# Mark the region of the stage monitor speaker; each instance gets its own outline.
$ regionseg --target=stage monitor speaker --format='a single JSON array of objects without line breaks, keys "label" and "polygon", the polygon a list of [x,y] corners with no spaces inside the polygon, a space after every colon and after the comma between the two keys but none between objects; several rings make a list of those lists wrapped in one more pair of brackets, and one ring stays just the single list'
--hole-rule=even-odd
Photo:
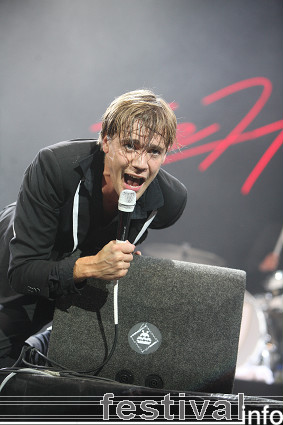
[{"label": "stage monitor speaker", "polygon": [[[245,290],[245,271],[171,260],[135,256],[127,275],[119,281],[119,334],[116,348],[112,357],[98,375],[104,377],[134,385],[185,391],[212,392],[230,393],[232,389],[236,364],[244,294]],[[72,370],[81,371],[95,370],[103,361],[111,349],[114,339],[113,304],[113,283],[94,279],[89,279],[81,294],[68,295],[57,301],[49,347],[48,357]]]}]

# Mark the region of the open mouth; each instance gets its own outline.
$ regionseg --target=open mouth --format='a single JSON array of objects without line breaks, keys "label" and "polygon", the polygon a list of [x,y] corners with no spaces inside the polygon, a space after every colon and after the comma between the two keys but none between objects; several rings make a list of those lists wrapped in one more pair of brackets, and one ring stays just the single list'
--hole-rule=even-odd
[{"label": "open mouth", "polygon": [[127,185],[134,187],[138,187],[142,185],[144,183],[145,179],[141,177],[141,178],[136,177],[125,173],[124,176],[124,180]]}]

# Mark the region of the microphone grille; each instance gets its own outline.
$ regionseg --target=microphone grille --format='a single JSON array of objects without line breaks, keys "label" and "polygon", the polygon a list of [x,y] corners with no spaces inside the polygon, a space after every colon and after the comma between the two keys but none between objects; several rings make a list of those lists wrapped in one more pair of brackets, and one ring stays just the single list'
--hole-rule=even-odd
[{"label": "microphone grille", "polygon": [[119,197],[118,206],[119,211],[128,212],[133,212],[136,202],[136,195],[135,191],[126,189],[122,191]]}]

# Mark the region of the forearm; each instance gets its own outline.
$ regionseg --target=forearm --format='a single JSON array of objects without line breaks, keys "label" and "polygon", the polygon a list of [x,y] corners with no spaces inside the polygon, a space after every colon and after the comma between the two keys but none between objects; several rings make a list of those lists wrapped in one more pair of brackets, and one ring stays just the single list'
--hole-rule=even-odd
[{"label": "forearm", "polygon": [[[10,284],[16,292],[24,294],[32,294],[50,298],[55,298],[65,293],[75,292],[73,277],[73,267],[77,258],[69,257],[62,259],[56,253],[59,249],[55,248],[60,216],[60,210],[65,201],[60,165],[51,150],[46,149],[40,152],[26,171],[24,177],[17,201],[13,226],[13,236],[9,244],[10,256],[10,261],[8,273]],[[62,249],[61,252],[69,252]]]},{"label": "forearm", "polygon": [[9,269],[8,275],[11,287],[17,292],[23,294],[35,295],[54,299],[65,294],[74,293],[78,292],[74,283],[73,274],[74,265],[79,255],[73,255],[60,261],[32,260],[21,264],[17,267]]}]

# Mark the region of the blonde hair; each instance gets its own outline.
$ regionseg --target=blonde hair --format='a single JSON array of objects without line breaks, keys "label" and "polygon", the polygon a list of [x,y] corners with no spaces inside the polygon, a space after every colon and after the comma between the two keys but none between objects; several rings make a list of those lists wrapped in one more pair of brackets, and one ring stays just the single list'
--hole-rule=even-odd
[{"label": "blonde hair", "polygon": [[102,145],[103,138],[107,135],[110,139],[115,135],[127,137],[132,131],[134,124],[138,122],[139,128],[146,136],[149,143],[151,138],[157,135],[162,137],[167,149],[172,146],[175,140],[177,123],[176,116],[168,104],[161,98],[156,96],[152,91],[145,89],[128,92],[118,97],[109,105],[102,118],[102,127],[98,141]]}]

